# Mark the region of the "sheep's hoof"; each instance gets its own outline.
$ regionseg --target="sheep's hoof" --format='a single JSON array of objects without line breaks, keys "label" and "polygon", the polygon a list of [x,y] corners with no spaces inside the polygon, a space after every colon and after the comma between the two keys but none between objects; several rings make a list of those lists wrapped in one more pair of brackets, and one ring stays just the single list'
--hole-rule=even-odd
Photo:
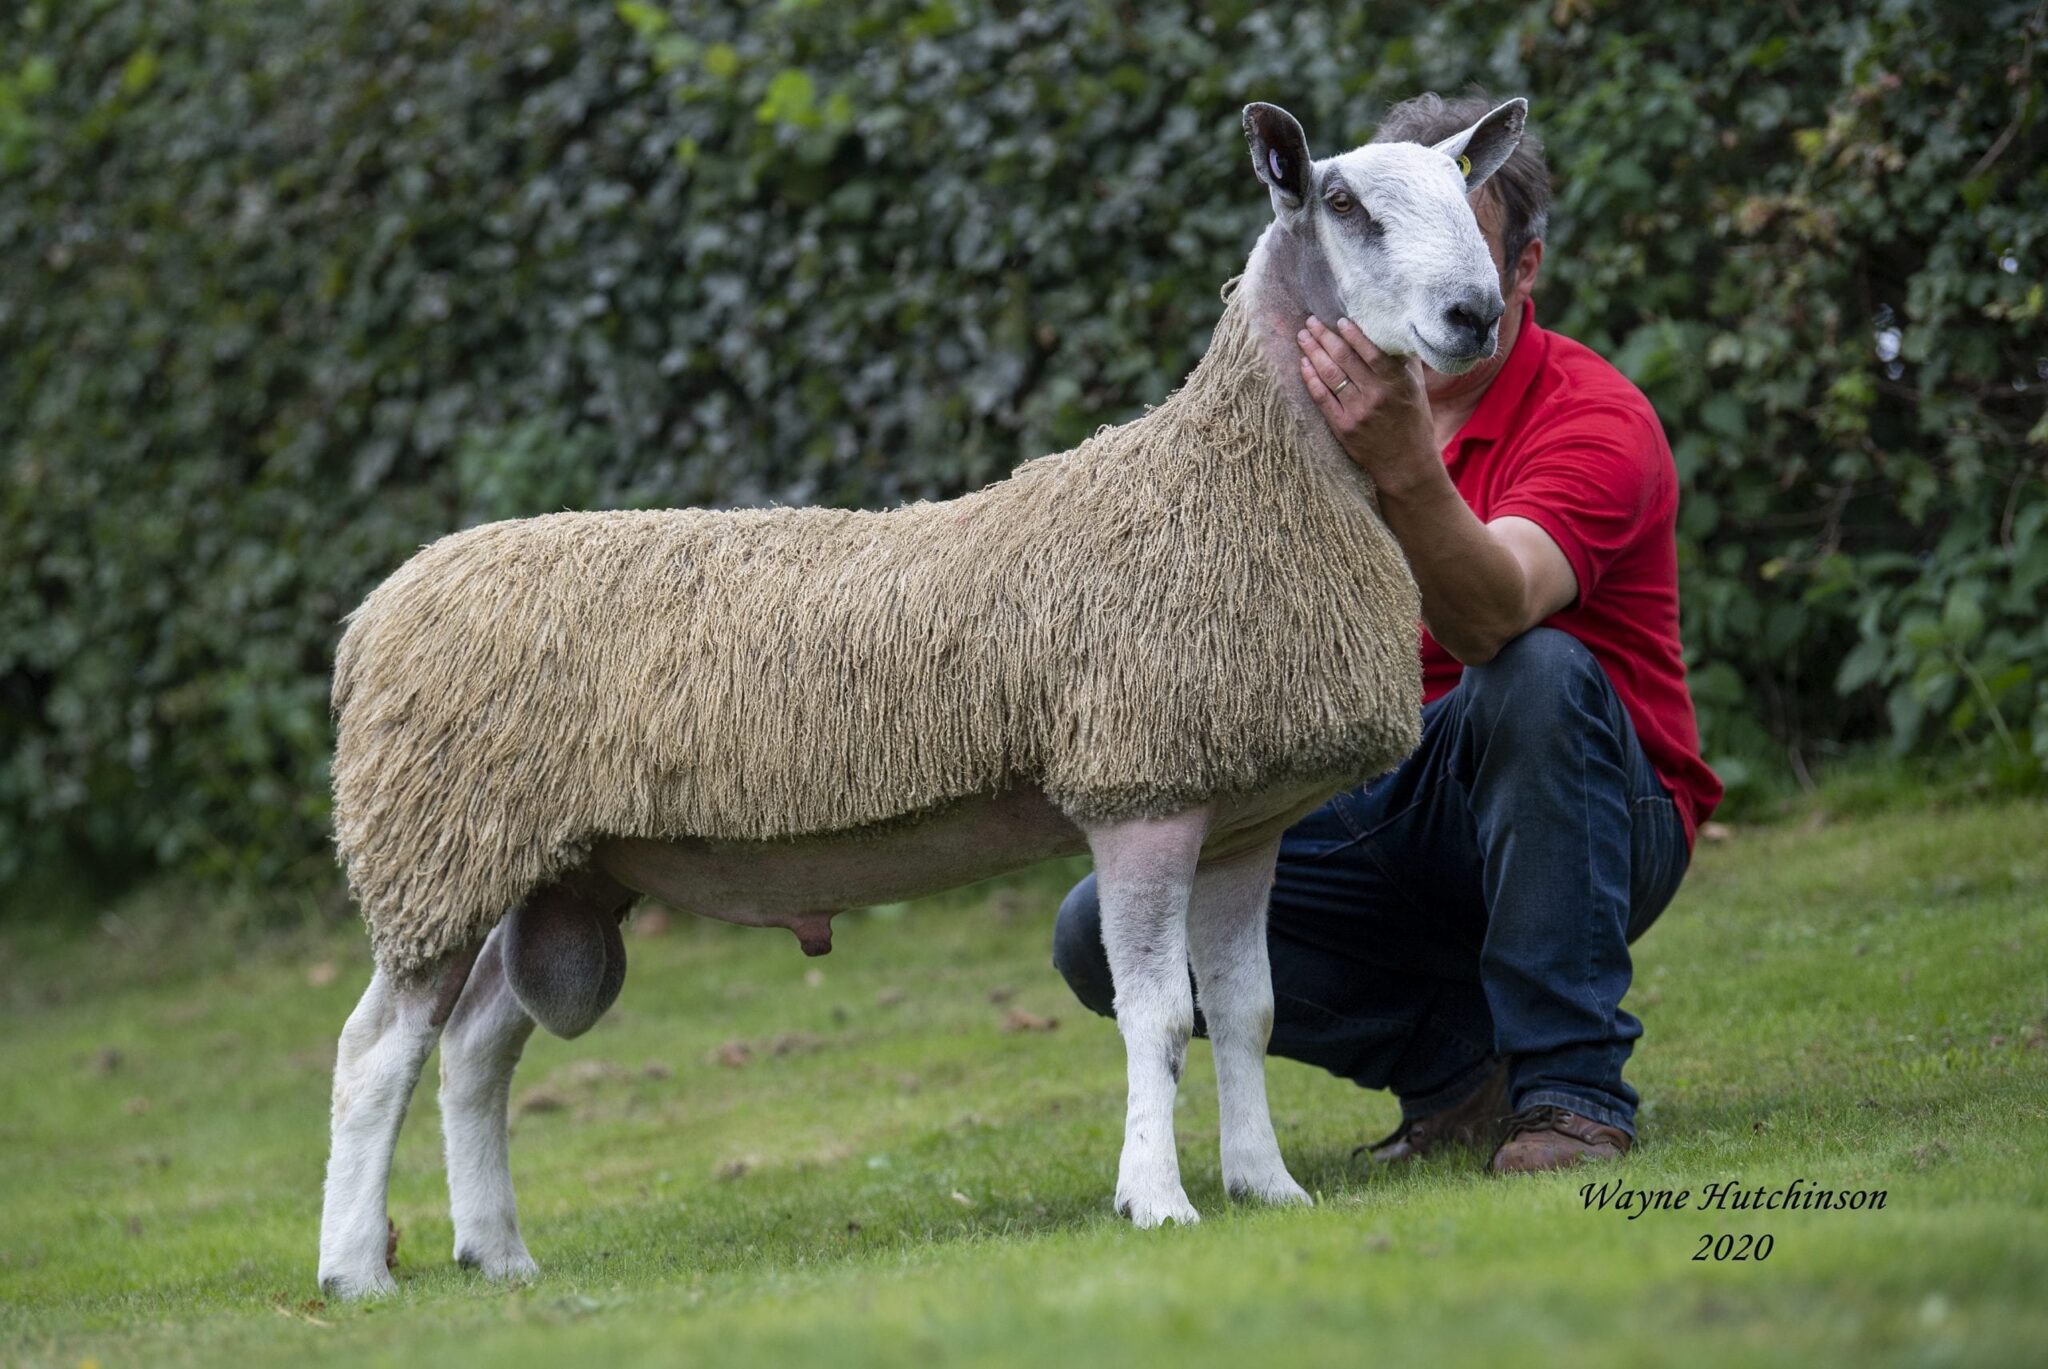
[{"label": "sheep's hoof", "polygon": [[516,1284],[531,1283],[539,1277],[540,1267],[520,1242],[495,1248],[467,1246],[455,1251],[455,1261],[462,1267],[474,1269],[493,1282]]},{"label": "sheep's hoof", "polygon": [[1265,1173],[1248,1172],[1226,1175],[1225,1186],[1229,1197],[1238,1200],[1250,1199],[1278,1206],[1314,1206],[1314,1199],[1281,1167]]},{"label": "sheep's hoof", "polygon": [[347,1275],[336,1273],[323,1273],[319,1280],[319,1286],[324,1296],[334,1301],[348,1301],[385,1296],[396,1292],[398,1286],[388,1269],[378,1268],[358,1275]]},{"label": "sheep's hoof", "polygon": [[1116,1209],[1119,1214],[1127,1216],[1134,1226],[1140,1229],[1151,1229],[1159,1227],[1170,1221],[1182,1225],[1199,1224],[1200,1216],[1177,1183],[1168,1191],[1139,1196],[1119,1192],[1116,1199]]}]

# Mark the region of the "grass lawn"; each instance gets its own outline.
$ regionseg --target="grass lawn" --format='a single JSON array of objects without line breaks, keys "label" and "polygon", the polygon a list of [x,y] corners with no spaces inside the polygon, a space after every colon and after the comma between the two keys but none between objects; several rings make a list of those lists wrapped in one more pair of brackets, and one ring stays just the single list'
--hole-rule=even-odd
[{"label": "grass lawn", "polygon": [[[1180,1152],[1201,1226],[1136,1233],[1108,1213],[1121,1129],[1124,1063],[1114,1029],[1075,1007],[1046,961],[1052,906],[1070,870],[1048,870],[915,906],[844,917],[830,958],[806,962],[790,935],[694,922],[628,930],[632,967],[619,1009],[581,1042],[536,1038],[515,1086],[514,1168],[541,1283],[509,1293],[453,1266],[430,1069],[398,1148],[391,1207],[403,1233],[397,1297],[357,1307],[319,1301],[313,1275],[332,1042],[369,972],[360,935],[331,927],[247,936],[237,958],[204,902],[147,893],[92,925],[55,931],[19,908],[0,921],[0,1363],[511,1362],[1210,1364],[2045,1363],[2048,1344],[2048,807],[2008,801],[1797,821],[1706,845],[1681,897],[1640,947],[1633,1006],[1648,1026],[1631,1076],[1646,1097],[1642,1148],[1618,1170],[1633,1186],[1700,1189],[1713,1181],[1885,1190],[1882,1211],[1652,1212],[1638,1220],[1582,1208],[1579,1176],[1491,1181],[1472,1156],[1395,1174],[1360,1171],[1348,1151],[1392,1125],[1392,1100],[1286,1062],[1271,1071],[1276,1123],[1295,1175],[1319,1197],[1313,1212],[1232,1208],[1219,1191],[1213,1074],[1198,1043],[1181,1093]],[[1703,1235],[1771,1235],[1766,1261],[1694,1261]]]}]

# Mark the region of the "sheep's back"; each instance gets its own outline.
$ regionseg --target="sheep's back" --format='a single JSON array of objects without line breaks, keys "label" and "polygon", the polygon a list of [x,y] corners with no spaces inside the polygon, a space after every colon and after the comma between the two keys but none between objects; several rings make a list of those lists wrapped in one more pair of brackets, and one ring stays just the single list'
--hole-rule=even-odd
[{"label": "sheep's back", "polygon": [[562,514],[472,528],[427,547],[378,588],[351,618],[336,659],[335,824],[338,848],[381,955],[390,964],[418,963],[478,934],[527,891],[578,863],[594,836],[763,840],[870,825],[1005,785],[1030,742],[1012,733],[1020,659],[996,649],[1006,612],[989,559],[968,551],[960,521],[971,500],[870,513],[809,509]]}]

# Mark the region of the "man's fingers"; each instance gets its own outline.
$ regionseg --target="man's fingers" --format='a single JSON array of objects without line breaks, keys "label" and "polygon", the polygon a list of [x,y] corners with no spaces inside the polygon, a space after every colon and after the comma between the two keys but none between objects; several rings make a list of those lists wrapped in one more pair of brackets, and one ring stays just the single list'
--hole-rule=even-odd
[{"label": "man's fingers", "polygon": [[1358,384],[1364,384],[1371,379],[1373,372],[1362,355],[1357,353],[1348,339],[1339,332],[1330,328],[1315,316],[1309,315],[1306,330],[1340,368],[1343,376]]},{"label": "man's fingers", "polygon": [[1305,385],[1313,401],[1329,422],[1335,423],[1346,418],[1340,398],[1332,393],[1328,385],[1324,383],[1314,365],[1305,356],[1300,364]]},{"label": "man's fingers", "polygon": [[1338,320],[1337,331],[1368,364],[1375,364],[1384,358],[1385,354],[1371,341],[1353,321],[1347,317]]},{"label": "man's fingers", "polygon": [[1390,383],[1398,383],[1405,379],[1408,367],[1405,359],[1389,355],[1377,347],[1349,317],[1339,320],[1337,333],[1359,357],[1373,374]]},{"label": "man's fingers", "polygon": [[1401,369],[1399,361],[1389,357],[1374,344],[1349,317],[1338,320],[1337,333],[1374,373],[1384,375],[1396,372]]},{"label": "man's fingers", "polygon": [[1356,383],[1324,344],[1306,329],[1298,335],[1298,343],[1313,372],[1334,396],[1341,398],[1348,382]]}]

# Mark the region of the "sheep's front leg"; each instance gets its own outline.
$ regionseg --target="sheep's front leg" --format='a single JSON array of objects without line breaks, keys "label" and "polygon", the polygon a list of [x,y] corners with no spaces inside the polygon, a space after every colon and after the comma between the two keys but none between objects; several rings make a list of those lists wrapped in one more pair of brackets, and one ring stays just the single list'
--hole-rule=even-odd
[{"label": "sheep's front leg", "polygon": [[1114,987],[1114,1015],[1127,1047],[1128,1095],[1126,1129],[1115,1196],[1115,1207],[1141,1228],[1200,1220],[1182,1189],[1173,1129],[1173,1106],[1193,1024],[1193,1002],[1188,973],[1187,912],[1197,859],[1207,826],[1207,812],[1198,810],[1162,819],[1123,823],[1089,830],[1088,837],[1097,867],[1103,939]]},{"label": "sheep's front leg", "polygon": [[501,957],[502,923],[487,941],[442,1037],[440,1100],[457,1263],[476,1268],[493,1280],[524,1282],[540,1272],[521,1237],[509,1164],[507,1103],[512,1077],[535,1024],[512,993]]},{"label": "sheep's front leg", "polygon": [[1250,853],[1201,866],[1196,873],[1189,908],[1189,943],[1199,998],[1213,1052],[1218,1080],[1221,1164],[1225,1189],[1232,1197],[1255,1197],[1271,1203],[1313,1204],[1310,1196],[1290,1177],[1280,1153],[1269,1114],[1264,1065],[1273,1019],[1274,1003],[1265,931],[1268,904],[1279,844],[1277,837]]},{"label": "sheep's front leg", "polygon": [[465,981],[475,953],[472,949],[419,976],[398,981],[379,969],[343,1029],[338,1048],[332,1100],[332,1134],[321,1227],[319,1285],[330,1297],[351,1298],[391,1292],[396,1286],[388,1267],[389,1235],[387,1192],[392,1154],[413,1088]]}]

